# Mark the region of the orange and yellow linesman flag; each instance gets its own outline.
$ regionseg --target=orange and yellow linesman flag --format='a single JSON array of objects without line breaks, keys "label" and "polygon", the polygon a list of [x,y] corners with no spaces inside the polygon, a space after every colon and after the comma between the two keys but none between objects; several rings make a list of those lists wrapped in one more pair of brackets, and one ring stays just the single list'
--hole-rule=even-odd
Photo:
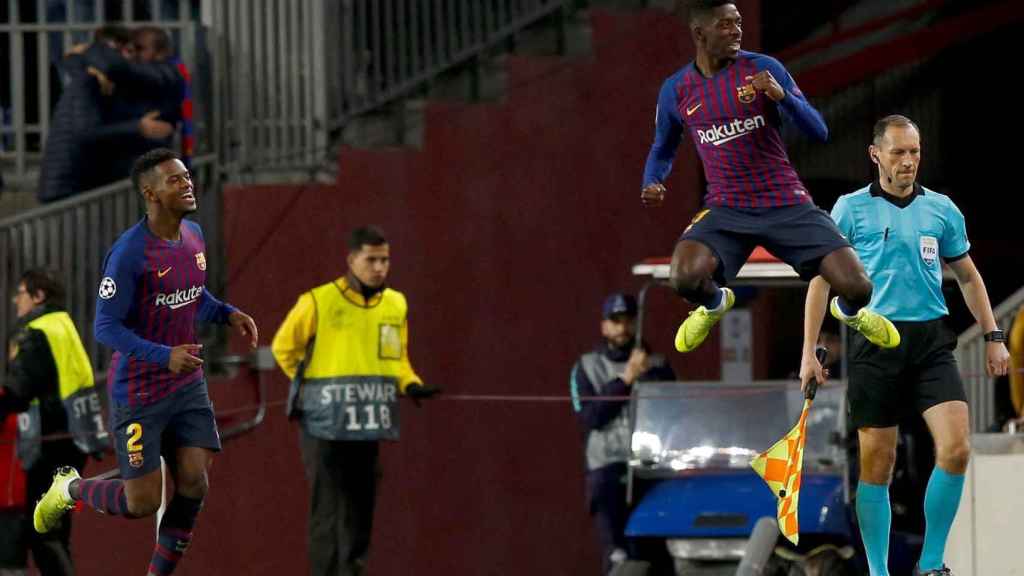
[{"label": "orange and yellow linesman flag", "polygon": [[770,448],[758,456],[751,462],[751,466],[762,477],[778,500],[777,505],[777,516],[780,532],[795,545],[799,541],[798,521],[797,514],[807,416],[812,401],[807,398],[798,424],[789,433]]},{"label": "orange and yellow linesman flag", "polygon": [[[805,394],[805,401],[799,421],[793,429],[771,447],[751,461],[752,468],[761,476],[777,499],[777,516],[780,532],[795,545],[799,542],[798,505],[804,448],[806,436],[806,420],[815,395],[817,383],[813,378],[808,384]],[[815,352],[820,362],[828,352],[820,346]]]}]

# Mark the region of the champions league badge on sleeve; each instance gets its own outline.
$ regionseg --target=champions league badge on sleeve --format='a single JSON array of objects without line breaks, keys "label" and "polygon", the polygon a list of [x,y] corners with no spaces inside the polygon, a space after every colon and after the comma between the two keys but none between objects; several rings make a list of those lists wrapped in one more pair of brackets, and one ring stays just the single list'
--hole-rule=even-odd
[{"label": "champions league badge on sleeve", "polygon": [[106,300],[112,298],[116,293],[116,284],[113,278],[109,276],[102,278],[99,286],[98,295],[100,298]]}]

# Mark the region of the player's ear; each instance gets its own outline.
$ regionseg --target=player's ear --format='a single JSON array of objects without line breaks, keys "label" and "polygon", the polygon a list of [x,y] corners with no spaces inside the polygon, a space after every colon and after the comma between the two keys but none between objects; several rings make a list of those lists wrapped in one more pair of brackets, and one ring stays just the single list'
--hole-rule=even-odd
[{"label": "player's ear", "polygon": [[869,145],[868,150],[869,156],[874,164],[879,164],[878,153],[878,148],[874,145]]},{"label": "player's ear", "polygon": [[690,24],[691,35],[693,42],[697,45],[701,44],[705,38],[704,32],[699,22],[694,22]]}]

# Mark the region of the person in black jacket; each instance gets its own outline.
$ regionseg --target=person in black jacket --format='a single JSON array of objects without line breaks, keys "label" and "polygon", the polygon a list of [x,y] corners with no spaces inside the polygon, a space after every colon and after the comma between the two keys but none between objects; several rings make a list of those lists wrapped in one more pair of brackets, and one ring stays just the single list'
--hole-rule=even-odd
[{"label": "person in black jacket", "polygon": [[[53,272],[35,269],[23,273],[12,299],[19,319],[8,344],[8,373],[0,392],[0,419],[11,413],[19,413],[18,456],[26,472],[26,508],[22,536],[26,537],[36,565],[44,576],[74,575],[70,549],[70,519],[59,529],[46,534],[37,534],[30,526],[34,504],[49,487],[54,470],[63,465],[84,466],[89,451],[97,455],[109,440],[102,426],[99,399],[94,390],[92,369],[77,332],[63,308],[64,288]],[[86,419],[92,433],[83,443],[82,426],[70,426],[69,408]]]},{"label": "person in black jacket", "polygon": [[[54,111],[46,143],[37,196],[41,203],[52,202],[129,177],[132,160],[140,154],[170,142],[179,113],[171,102],[179,102],[183,81],[174,64],[144,59],[137,39],[145,34],[142,30],[133,32],[115,24],[98,29],[93,44],[76,46],[61,64],[61,73],[65,87]],[[145,58],[152,58],[152,52],[145,52]]]},{"label": "person in black jacket", "polygon": [[89,141],[102,123],[102,102],[104,89],[110,87],[102,84],[102,76],[89,66],[85,53],[103,47],[113,50],[120,50],[127,43],[131,43],[131,33],[122,27],[111,25],[96,30],[93,44],[76,46],[60,65],[63,91],[53,112],[47,136],[37,193],[38,200],[44,203],[58,200],[89,189],[94,184],[89,165],[84,156],[85,148],[94,143]]},{"label": "person in black jacket", "polygon": [[592,401],[597,397],[628,397],[632,385],[638,380],[659,381],[674,381],[675,375],[663,356],[651,354],[642,346],[636,346],[636,328],[637,304],[634,296],[615,292],[604,301],[601,327],[603,341],[594,350],[581,356],[572,369],[570,383],[574,409],[585,433],[588,500],[590,512],[594,517],[603,552],[603,568],[605,575],[629,557],[630,551],[624,533],[628,512],[626,502],[626,478],[630,444],[630,425],[627,401]]},{"label": "person in black jacket", "polygon": [[113,49],[97,50],[90,55],[90,63],[107,77],[116,87],[111,97],[104,101],[102,126],[95,135],[111,145],[93,149],[94,164],[102,169],[101,180],[105,183],[128,177],[135,159],[146,152],[158,148],[172,148],[175,128],[182,118],[182,102],[185,96],[185,80],[173,59],[174,50],[171,38],[163,29],[151,25],[134,29],[132,43],[135,53],[133,58],[126,58]]}]

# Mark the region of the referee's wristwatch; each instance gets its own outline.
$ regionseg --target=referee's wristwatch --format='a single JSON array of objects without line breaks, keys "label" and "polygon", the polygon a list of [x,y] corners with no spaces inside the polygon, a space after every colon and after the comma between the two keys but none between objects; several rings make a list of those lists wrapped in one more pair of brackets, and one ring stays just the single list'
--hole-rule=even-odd
[{"label": "referee's wristwatch", "polygon": [[1005,343],[1007,339],[1004,331],[1000,329],[996,329],[985,334],[984,335],[984,341],[989,342],[1001,342]]}]

